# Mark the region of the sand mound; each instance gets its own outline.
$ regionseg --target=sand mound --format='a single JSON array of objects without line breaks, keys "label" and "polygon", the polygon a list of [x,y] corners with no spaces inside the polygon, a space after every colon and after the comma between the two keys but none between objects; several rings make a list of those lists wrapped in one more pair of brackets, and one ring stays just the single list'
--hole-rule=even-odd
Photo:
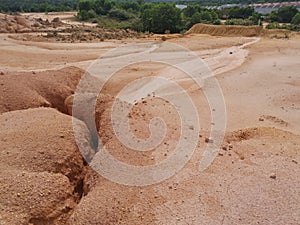
[{"label": "sand mound", "polygon": [[259,36],[263,33],[263,28],[260,26],[241,26],[221,25],[215,25],[199,24],[195,24],[186,34],[198,33],[199,34],[208,34],[214,36],[241,36],[250,37]]},{"label": "sand mound", "polygon": [[263,27],[259,26],[249,26],[227,25],[212,25],[204,24],[198,23],[200,24],[196,24],[185,33],[188,34],[207,34],[213,36],[239,36],[246,37],[265,36],[263,37],[282,39],[292,37],[299,37],[299,33],[283,29],[273,29],[269,30],[267,29],[263,29]]},{"label": "sand mound", "polygon": [[30,32],[35,30],[34,27],[36,27],[40,25],[38,22],[32,19],[29,19],[29,17],[27,17],[19,15],[11,15],[1,14],[0,12],[0,33],[19,33]]},{"label": "sand mound", "polygon": [[[1,126],[0,135],[0,143],[1,147],[0,152],[0,180],[1,186],[0,199],[1,221],[5,224],[64,224],[76,204],[80,199],[83,193],[83,179],[85,175],[85,164],[75,142],[72,130],[72,118],[59,112],[54,109],[44,108],[34,109],[22,110],[0,114],[0,121]],[[88,151],[90,150],[89,144],[90,140],[87,138],[80,140]],[[87,128],[82,124],[83,132],[87,132]]]},{"label": "sand mound", "polygon": [[62,112],[67,113],[67,110],[64,104],[64,100],[69,96],[73,94],[80,79],[84,71],[75,67],[70,67],[55,71],[33,72],[27,72],[11,73],[0,76],[0,83],[1,87],[0,92],[0,113],[23,109],[41,107],[52,107],[57,109]]}]

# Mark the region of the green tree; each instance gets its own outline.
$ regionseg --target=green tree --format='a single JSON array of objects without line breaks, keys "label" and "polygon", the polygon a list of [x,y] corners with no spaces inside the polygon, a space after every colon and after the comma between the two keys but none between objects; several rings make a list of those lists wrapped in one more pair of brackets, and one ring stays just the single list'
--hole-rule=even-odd
[{"label": "green tree", "polygon": [[201,21],[201,14],[198,12],[197,12],[193,14],[190,20],[190,22],[189,27],[190,27],[195,24],[198,23],[202,22]]},{"label": "green tree", "polygon": [[179,30],[178,28],[181,24],[181,20],[180,15],[181,11],[175,7],[175,5],[167,3],[161,3],[159,4],[153,4],[151,8],[145,10],[142,14],[142,20],[143,26],[145,31],[148,31],[156,33],[164,33],[167,29],[171,32],[178,32]]},{"label": "green tree", "polygon": [[299,26],[300,26],[300,12],[298,12],[292,19],[291,23],[294,25]]},{"label": "green tree", "polygon": [[88,12],[91,8],[92,10],[92,2],[89,0],[80,0],[78,3],[79,12],[80,11],[86,10],[84,11]]},{"label": "green tree", "polygon": [[89,15],[88,11],[84,10],[82,10],[77,14],[77,18],[80,20],[88,20],[90,18]]},{"label": "green tree", "polygon": [[201,7],[198,5],[188,5],[187,8],[183,9],[183,15],[188,18],[190,18],[196,13],[201,11]]},{"label": "green tree", "polygon": [[291,22],[293,18],[298,12],[297,8],[294,6],[287,6],[279,8],[277,13],[278,17],[278,22],[286,23],[290,23]]},{"label": "green tree", "polygon": [[112,18],[114,18],[121,21],[123,20],[127,20],[133,17],[126,11],[122,9],[115,8],[115,9],[110,10],[108,15]]},{"label": "green tree", "polygon": [[273,23],[269,23],[266,27],[266,29],[280,29],[280,24],[277,22],[271,22]]},{"label": "green tree", "polygon": [[106,14],[104,9],[103,6],[103,1],[99,0],[96,0],[93,5],[93,8],[95,12],[99,15],[104,15]]},{"label": "green tree", "polygon": [[120,7],[125,10],[128,11],[128,10],[138,12],[140,9],[140,3],[139,3],[136,1],[127,1],[125,2],[120,2]]},{"label": "green tree", "polygon": [[105,15],[112,9],[113,5],[113,3],[111,1],[107,0],[96,0],[93,4],[93,8],[95,12],[99,15]]},{"label": "green tree", "polygon": [[236,7],[238,6],[230,8],[228,14],[229,12],[229,17],[227,18],[244,19],[249,18],[252,14],[254,11],[255,10],[251,7]]},{"label": "green tree", "polygon": [[253,15],[249,18],[253,23],[254,24],[259,25],[260,21],[261,23],[261,17],[262,19],[261,14],[254,12],[254,13],[251,14]]}]

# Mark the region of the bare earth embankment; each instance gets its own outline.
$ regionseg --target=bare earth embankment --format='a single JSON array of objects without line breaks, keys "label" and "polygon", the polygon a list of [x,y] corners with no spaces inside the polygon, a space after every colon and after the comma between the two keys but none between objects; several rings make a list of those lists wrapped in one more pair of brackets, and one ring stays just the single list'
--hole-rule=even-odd
[{"label": "bare earth embankment", "polygon": [[[86,108],[79,119],[72,118],[73,95],[80,80],[92,63],[111,49],[133,43],[141,43],[156,46],[159,52],[162,43],[159,38],[129,38],[122,40],[86,40],[81,43],[64,43],[49,37],[52,41],[40,36],[37,42],[33,37],[38,33],[29,33],[25,40],[23,34],[0,34],[0,152],[0,225],[27,224],[106,224],[166,224],[212,224],[260,224],[293,225],[300,224],[300,166],[300,64],[300,38],[294,37],[281,39],[252,35],[237,35],[229,37],[212,36],[192,32],[180,38],[169,38],[167,42],[179,45],[194,52],[208,65],[217,79],[223,92],[227,112],[226,119],[227,124],[224,141],[215,160],[205,171],[199,172],[199,162],[207,145],[210,129],[216,121],[211,121],[211,111],[203,90],[181,71],[161,63],[138,62],[119,71],[107,82],[99,95],[87,94],[87,99],[82,100],[83,104],[98,96],[95,109],[96,131],[108,150],[115,158],[132,165],[153,165],[167,158],[172,154],[180,136],[180,118],[176,109],[167,101],[146,92],[152,84],[146,83],[137,93],[150,95],[134,104],[118,99],[118,93],[132,81],[141,77],[161,76],[179,83],[191,98],[199,115],[200,132],[195,151],[188,163],[174,176],[157,184],[141,187],[124,186],[106,179],[90,168],[83,158],[87,158],[92,165],[96,165],[100,152],[93,140],[90,117],[84,114]],[[115,134],[111,120],[112,106],[115,101],[121,101],[124,105],[133,107],[128,117],[132,132],[138,137],[144,139],[150,136],[148,125],[151,119],[159,115],[167,126],[166,136],[160,145],[148,152],[133,151],[120,142]],[[77,121],[81,139],[76,143],[73,130],[72,119]],[[91,77],[89,85],[97,87],[99,81]],[[67,21],[70,15],[64,15],[63,23]],[[171,50],[165,56],[177,54]]]}]

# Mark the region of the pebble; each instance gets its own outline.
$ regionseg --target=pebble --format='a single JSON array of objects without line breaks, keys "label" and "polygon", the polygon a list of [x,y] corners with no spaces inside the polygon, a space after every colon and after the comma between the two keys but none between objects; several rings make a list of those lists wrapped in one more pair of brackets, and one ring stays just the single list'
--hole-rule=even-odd
[{"label": "pebble", "polygon": [[271,179],[276,179],[276,174],[272,173],[270,176]]},{"label": "pebble", "polygon": [[205,142],[208,143],[213,143],[213,140],[209,138],[205,138]]}]

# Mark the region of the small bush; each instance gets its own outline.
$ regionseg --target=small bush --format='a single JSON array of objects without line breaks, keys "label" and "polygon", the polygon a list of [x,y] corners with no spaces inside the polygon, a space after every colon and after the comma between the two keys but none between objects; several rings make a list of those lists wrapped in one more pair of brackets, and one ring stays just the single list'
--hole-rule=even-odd
[{"label": "small bush", "polygon": [[253,21],[249,19],[229,19],[231,20],[227,20],[225,23],[225,25],[237,25],[248,26],[255,25]]},{"label": "small bush", "polygon": [[300,26],[300,12],[298,12],[292,19],[291,23],[294,25]]},{"label": "small bush", "polygon": [[269,23],[266,27],[266,29],[280,29],[280,24],[277,22],[271,22],[273,23]]}]

